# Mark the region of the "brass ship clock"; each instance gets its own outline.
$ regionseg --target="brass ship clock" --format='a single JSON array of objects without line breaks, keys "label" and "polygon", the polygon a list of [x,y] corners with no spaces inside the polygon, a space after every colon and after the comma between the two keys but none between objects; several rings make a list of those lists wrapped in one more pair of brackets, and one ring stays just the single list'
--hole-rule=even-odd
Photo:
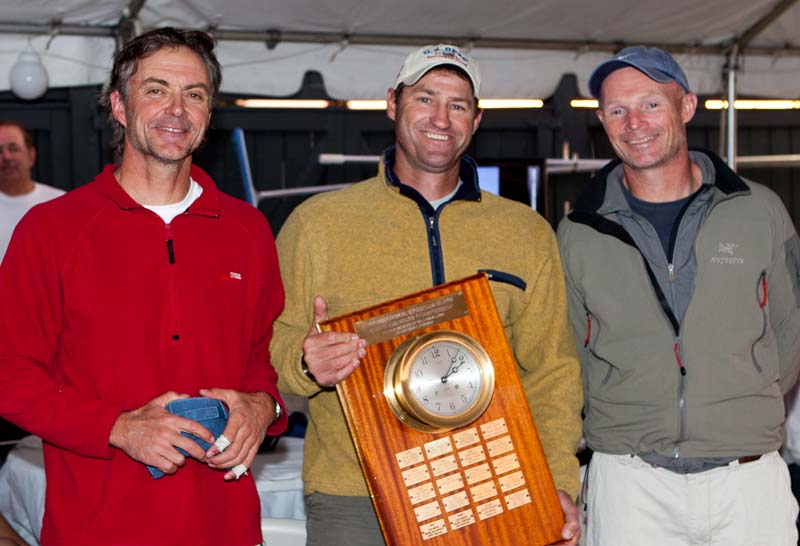
[{"label": "brass ship clock", "polygon": [[392,411],[402,422],[415,429],[426,432],[444,432],[468,425],[480,417],[489,405],[494,391],[495,376],[492,362],[486,351],[475,339],[458,331],[443,329],[411,337],[398,346],[387,363],[384,375],[384,394]]}]

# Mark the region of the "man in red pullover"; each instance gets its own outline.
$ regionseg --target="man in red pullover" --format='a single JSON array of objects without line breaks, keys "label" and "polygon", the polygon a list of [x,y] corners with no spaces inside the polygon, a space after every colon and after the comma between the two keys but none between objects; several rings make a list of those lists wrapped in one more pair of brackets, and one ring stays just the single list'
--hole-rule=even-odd
[{"label": "man in red pullover", "polygon": [[[265,218],[255,209],[218,191],[213,181],[192,163],[192,153],[203,140],[222,75],[210,36],[164,28],[148,32],[129,42],[116,56],[109,86],[103,97],[116,130],[115,145],[122,158],[118,167],[109,165],[93,181],[60,198],[36,207],[20,222],[0,271],[0,415],[43,438],[48,487],[41,540],[42,546],[135,545],[251,546],[261,543],[259,498],[252,477],[231,470],[249,467],[266,432],[277,434],[287,427],[268,354],[273,322],[283,307],[283,293],[272,236]],[[212,444],[216,438],[197,422],[167,413],[165,404],[191,395],[222,399],[231,413],[223,434],[231,443],[223,452],[213,445],[207,451],[179,432],[186,431]],[[169,475],[152,480],[147,464]]]}]

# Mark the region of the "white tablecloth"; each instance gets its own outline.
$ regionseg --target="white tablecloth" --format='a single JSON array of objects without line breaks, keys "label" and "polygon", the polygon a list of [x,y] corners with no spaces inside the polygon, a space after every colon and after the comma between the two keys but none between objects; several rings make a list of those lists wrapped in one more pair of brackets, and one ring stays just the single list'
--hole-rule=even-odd
[{"label": "white tablecloth", "polygon": [[[41,529],[46,485],[43,464],[41,439],[30,436],[23,439],[8,455],[6,462],[0,469],[0,510],[25,539],[34,544],[33,540],[39,537]],[[252,470],[261,500],[261,518],[305,519],[301,474],[303,453],[303,439],[282,436],[274,452],[258,454],[252,466]]]}]

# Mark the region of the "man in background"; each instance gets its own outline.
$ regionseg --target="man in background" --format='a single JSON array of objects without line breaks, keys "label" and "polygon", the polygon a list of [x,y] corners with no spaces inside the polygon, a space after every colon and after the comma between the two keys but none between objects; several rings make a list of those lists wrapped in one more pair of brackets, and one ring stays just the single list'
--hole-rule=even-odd
[{"label": "man in background", "polygon": [[38,204],[54,198],[64,193],[63,191],[31,180],[31,170],[36,160],[36,153],[31,134],[20,124],[14,121],[0,120],[0,263],[3,258],[16,225],[29,209]]},{"label": "man in background", "polygon": [[601,169],[559,228],[559,242],[566,273],[570,315],[584,372],[584,436],[594,452],[586,482],[587,546],[796,545],[797,504],[791,493],[786,465],[779,455],[784,421],[784,395],[795,383],[800,362],[800,244],[793,223],[779,197],[765,187],[737,175],[713,152],[688,148],[686,128],[698,104],[683,71],[670,54],[655,48],[631,47],[598,66],[590,77],[590,90],[599,101],[598,116],[619,159]]},{"label": "man in background", "polygon": [[480,191],[475,162],[464,154],[483,116],[478,107],[481,77],[476,63],[455,46],[442,44],[424,47],[408,56],[393,87],[387,91],[388,116],[395,124],[396,145],[384,151],[377,176],[342,190],[313,197],[295,209],[278,236],[278,247],[287,296],[286,309],[276,323],[272,352],[281,376],[281,389],[310,398],[310,421],[306,436],[304,471],[309,546],[376,546],[384,542],[336,391],[332,387],[349,377],[365,354],[365,341],[344,333],[317,333],[313,323],[483,271],[488,273],[502,323],[508,336],[565,515],[564,544],[577,544],[579,534],[577,512],[572,500],[578,491],[578,465],[574,454],[580,437],[580,377],[567,319],[563,276],[554,235],[547,222],[527,206]]},{"label": "man in background", "polygon": [[[0,120],[0,263],[1,263],[16,225],[33,206],[62,195],[62,190],[31,180],[31,170],[36,160],[36,152],[31,134],[18,121]],[[3,419],[0,419],[0,439],[7,440],[20,438],[28,433]],[[4,461],[10,446],[0,446],[0,464]]]},{"label": "man in background", "polygon": [[[0,272],[0,415],[43,438],[47,486],[41,546],[120,544],[131,546],[254,546],[261,543],[260,500],[251,474],[234,472],[236,468],[249,468],[266,433],[280,434],[286,426],[269,353],[272,324],[284,304],[275,248],[267,221],[258,210],[219,191],[209,176],[192,164],[192,154],[203,140],[222,78],[212,39],[206,33],[160,28],[133,39],[117,53],[104,99],[114,128],[120,166],[108,165],[92,182],[33,209],[18,225]],[[230,445],[216,444],[205,450],[182,432],[212,443],[219,439],[194,420],[168,413],[166,403],[199,395],[224,401],[230,414],[222,434]],[[148,464],[169,475],[156,480],[147,471]]]}]

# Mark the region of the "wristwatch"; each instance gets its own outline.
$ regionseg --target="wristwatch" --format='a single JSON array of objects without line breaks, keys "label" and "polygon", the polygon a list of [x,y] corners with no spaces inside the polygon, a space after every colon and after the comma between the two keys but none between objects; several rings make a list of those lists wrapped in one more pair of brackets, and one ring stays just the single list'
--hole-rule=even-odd
[{"label": "wristwatch", "polygon": [[308,367],[305,361],[304,357],[301,357],[301,364],[302,372],[307,378],[316,383],[317,381],[315,377],[311,372]]},{"label": "wristwatch", "polygon": [[275,415],[274,422],[278,422],[280,419],[283,413],[283,411],[280,405],[277,400],[278,399],[273,399],[275,404]]}]

